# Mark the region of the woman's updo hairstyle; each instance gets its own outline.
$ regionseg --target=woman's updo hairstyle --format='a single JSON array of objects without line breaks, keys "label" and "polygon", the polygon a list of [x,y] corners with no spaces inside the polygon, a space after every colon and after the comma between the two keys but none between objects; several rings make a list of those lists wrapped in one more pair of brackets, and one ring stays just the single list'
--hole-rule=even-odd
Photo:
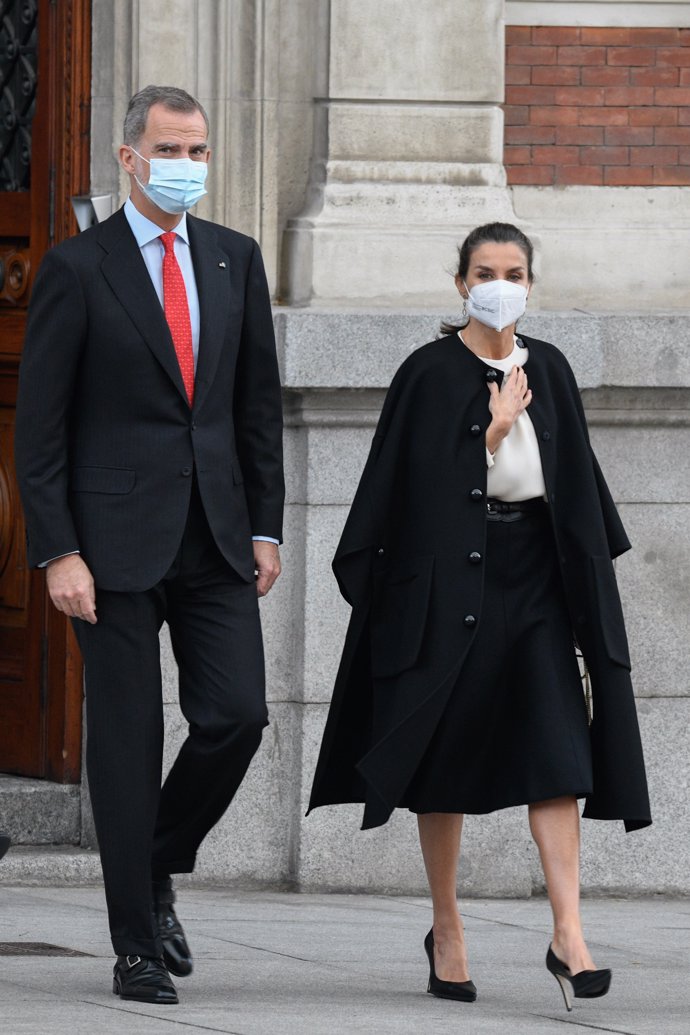
[{"label": "woman's updo hairstyle", "polygon": [[[528,279],[531,284],[534,280],[533,267],[533,261],[534,249],[531,240],[518,228],[512,224],[499,222],[494,222],[477,227],[470,232],[458,249],[458,267],[455,275],[465,279],[469,270],[472,253],[480,246],[487,243],[510,244],[516,244],[524,253],[527,260],[527,267]],[[443,321],[440,330],[442,335],[455,334],[466,325],[467,321],[460,325],[448,323]]]}]

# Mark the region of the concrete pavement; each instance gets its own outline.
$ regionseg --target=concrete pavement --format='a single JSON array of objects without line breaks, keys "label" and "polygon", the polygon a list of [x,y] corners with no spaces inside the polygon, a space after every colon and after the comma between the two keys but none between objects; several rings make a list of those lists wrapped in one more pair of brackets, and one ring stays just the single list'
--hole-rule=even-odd
[{"label": "concrete pavement", "polygon": [[[112,962],[102,890],[97,887],[4,887],[0,886],[0,1024],[3,1035],[169,1035],[216,1032],[232,1035],[332,1035],[404,1033],[489,1035],[558,1035],[568,1023],[581,1032],[614,1032],[623,1035],[687,1035],[690,1031],[690,899],[587,899],[582,910],[595,962],[615,970],[611,992],[604,1000],[576,1001],[573,1013],[567,1015],[557,983],[544,967],[550,916],[547,900],[467,900],[463,908],[473,976],[480,995],[475,1005],[445,1002],[425,994],[427,969],[421,942],[430,924],[430,903],[423,898],[356,895],[314,895],[274,892],[181,888],[178,906],[197,962],[193,976],[176,980],[181,1005],[163,1008],[120,1002],[109,990]],[[82,956],[19,955],[31,943],[45,943],[86,954]]]}]

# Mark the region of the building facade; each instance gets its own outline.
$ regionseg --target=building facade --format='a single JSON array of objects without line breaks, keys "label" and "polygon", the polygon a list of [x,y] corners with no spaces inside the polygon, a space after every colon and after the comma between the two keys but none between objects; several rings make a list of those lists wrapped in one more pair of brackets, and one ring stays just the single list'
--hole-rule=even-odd
[{"label": "building facade", "polygon": [[[90,53],[88,181],[73,190],[122,202],[127,188],[114,159],[128,96],[149,82],[176,84],[198,96],[210,114],[213,153],[208,191],[197,213],[255,236],[261,244],[272,289],[285,395],[288,497],[283,576],[263,607],[271,722],[241,793],[200,854],[198,880],[319,888],[416,891],[426,886],[413,817],[399,812],[385,828],[359,834],[360,807],[341,806],[303,817],[347,618],[330,571],[330,562],[370,441],[387,383],[409,350],[435,337],[440,319],[459,310],[452,274],[457,245],[472,226],[497,219],[516,222],[534,239],[538,276],[524,330],[557,343],[569,357],[582,388],[594,444],[636,549],[618,562],[656,823],[650,830],[626,836],[617,824],[584,824],[583,883],[586,890],[690,892],[688,782],[690,691],[685,646],[690,628],[690,340],[690,2],[574,0],[219,0],[94,0],[83,5]],[[0,798],[21,841],[34,846],[3,864],[16,876],[93,878],[97,873],[86,786],[19,775],[0,779]],[[460,886],[466,894],[527,895],[540,888],[541,874],[523,808],[467,820]],[[183,736],[172,654],[163,636],[169,758]],[[38,843],[69,845],[56,854]]]}]

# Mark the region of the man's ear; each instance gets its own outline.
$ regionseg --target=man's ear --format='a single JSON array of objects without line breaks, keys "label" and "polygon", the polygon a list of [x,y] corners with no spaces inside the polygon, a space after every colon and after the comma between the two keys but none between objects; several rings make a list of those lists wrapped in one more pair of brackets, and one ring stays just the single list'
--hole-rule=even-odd
[{"label": "man's ear", "polygon": [[118,154],[119,161],[124,170],[132,176],[135,172],[134,155],[130,146],[124,144],[119,147]]}]

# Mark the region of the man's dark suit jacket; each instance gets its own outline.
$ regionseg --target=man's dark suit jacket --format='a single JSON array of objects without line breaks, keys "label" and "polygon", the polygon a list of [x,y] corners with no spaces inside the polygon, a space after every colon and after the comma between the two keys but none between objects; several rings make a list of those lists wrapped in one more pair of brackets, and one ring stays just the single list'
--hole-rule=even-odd
[{"label": "man's dark suit jacket", "polygon": [[29,562],[32,566],[78,549],[94,575],[97,588],[118,591],[140,591],[150,588],[166,574],[180,545],[188,510],[194,470],[211,531],[224,557],[246,582],[254,580],[252,534],[281,539],[283,499],[281,398],[269,296],[259,247],[250,237],[188,215],[191,250],[200,303],[200,339],[193,409],[189,407],[165,316],[124,211],[120,210],[104,223],[58,245],[45,256],[34,287],[21,366],[16,427],[16,466],[26,518]]}]

